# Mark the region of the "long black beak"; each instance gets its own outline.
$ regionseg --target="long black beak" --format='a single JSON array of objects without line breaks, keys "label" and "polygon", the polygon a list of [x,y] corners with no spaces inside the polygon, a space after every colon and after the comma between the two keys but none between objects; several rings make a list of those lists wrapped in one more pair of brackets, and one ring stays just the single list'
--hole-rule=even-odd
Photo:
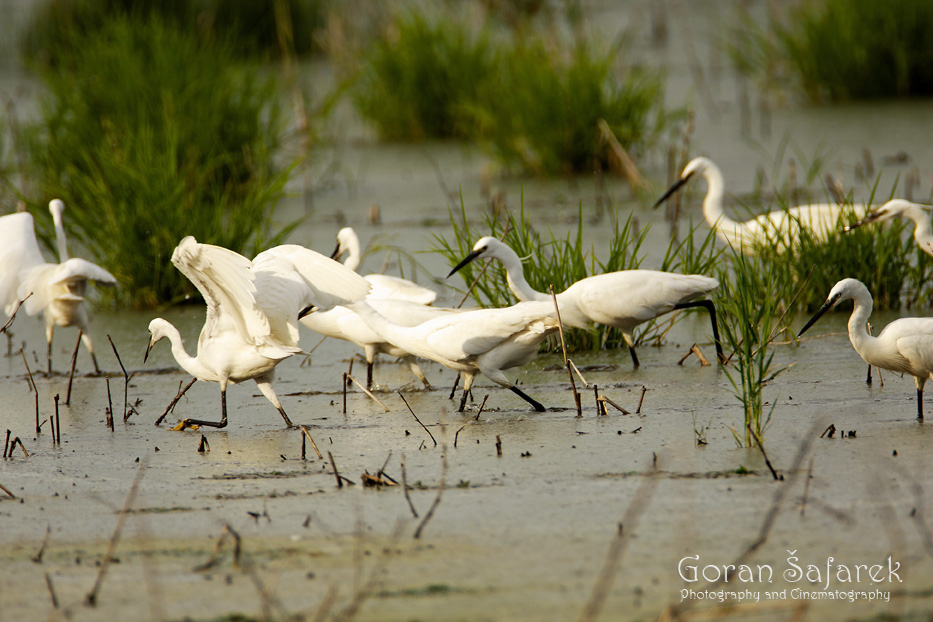
[{"label": "long black beak", "polygon": [[482,253],[484,249],[479,249],[471,252],[452,269],[449,273],[446,278],[448,278],[465,266],[471,262]]},{"label": "long black beak", "polygon": [[341,247],[339,242],[338,241],[337,245],[334,250],[330,256],[330,258],[336,261],[340,256],[341,255],[340,251]]},{"label": "long black beak", "polygon": [[838,295],[828,299],[798,333],[798,338],[802,335],[839,301],[839,297]]},{"label": "long black beak", "polygon": [[147,346],[144,356],[144,364],[145,364],[148,358],[149,353],[153,345],[153,342],[151,338]]},{"label": "long black beak", "polygon": [[881,218],[884,214],[884,210],[879,210],[870,213],[863,219],[854,223],[843,228],[843,232],[849,232],[854,229],[874,222]]},{"label": "long black beak", "polygon": [[688,182],[692,177],[693,173],[691,173],[680,179],[670,187],[658,201],[653,205],[652,209],[656,209],[658,207]]},{"label": "long black beak", "polygon": [[315,309],[314,305],[309,305],[303,309],[299,312],[298,317],[299,320],[308,315],[312,313]]}]

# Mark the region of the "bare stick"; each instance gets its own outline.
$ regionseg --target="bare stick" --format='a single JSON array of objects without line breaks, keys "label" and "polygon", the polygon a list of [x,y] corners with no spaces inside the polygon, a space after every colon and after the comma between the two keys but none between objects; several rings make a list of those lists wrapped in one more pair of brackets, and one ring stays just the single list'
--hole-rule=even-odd
[{"label": "bare stick", "polygon": [[59,402],[60,398],[59,394],[55,394],[54,398],[55,406],[55,425],[51,426],[53,431],[53,442],[59,445],[61,444],[60,429],[60,425]]},{"label": "bare stick", "polygon": [[46,533],[42,544],[36,555],[32,559],[33,562],[38,563],[42,563],[43,556],[50,538],[50,526],[48,523],[47,526]]},{"label": "bare stick", "polygon": [[0,485],[0,490],[1,490],[13,499],[17,498],[11,491],[1,484]]},{"label": "bare stick", "polygon": [[45,573],[45,578],[46,582],[50,595],[54,609],[59,609],[59,603],[53,586],[51,577],[49,573]]},{"label": "bare stick", "polygon": [[197,380],[197,378],[193,378],[183,389],[181,388],[162,414],[157,420],[154,425],[158,426],[170,412],[172,412],[177,403]]},{"label": "bare stick", "polygon": [[116,526],[110,540],[96,580],[92,589],[87,595],[85,599],[85,604],[92,607],[96,606],[99,592],[110,564],[129,510],[132,506],[140,483],[145,472],[146,466],[143,462],[140,466],[134,478],[126,499],[118,517]]},{"label": "bare stick", "polygon": [[458,436],[461,431],[467,426],[465,425],[459,428],[455,434],[455,440],[454,447],[456,448],[457,446]]},{"label": "bare stick", "polygon": [[407,483],[405,463],[405,455],[402,453],[401,462],[401,469],[402,487],[404,494],[404,496],[415,519],[419,516],[410,498]]},{"label": "bare stick", "polygon": [[[323,458],[322,454],[319,450],[316,444],[305,425],[300,426],[302,433],[302,439],[307,438],[319,459]],[[304,458],[304,449],[302,452],[302,458]],[[304,448],[304,439],[302,445]]]},{"label": "bare stick", "polygon": [[709,361],[705,357],[702,353],[697,344],[694,343],[688,351],[680,359],[677,364],[682,365],[691,354],[696,355],[701,365],[705,367],[711,365]]},{"label": "bare stick", "polygon": [[5,333],[14,320],[17,313],[21,307],[25,302],[28,298],[32,296],[32,291],[23,300],[19,300],[16,305],[13,311],[8,320],[0,330],[0,333]]},{"label": "bare stick", "polygon": [[347,383],[348,373],[344,372],[342,375],[342,390],[343,400],[342,413],[345,414],[347,413]]},{"label": "bare stick", "polygon": [[502,444],[501,437],[498,433],[496,436],[496,444],[497,456],[501,456],[502,454]]},{"label": "bare stick", "polygon": [[111,393],[109,381],[109,376],[105,376],[105,381],[107,393],[108,401],[107,413],[106,420],[106,425],[110,428],[113,433],[114,429],[113,412],[112,404]]},{"label": "bare stick", "polygon": [[641,409],[645,395],[647,391],[647,387],[643,385],[641,396],[640,396],[637,408],[635,412],[636,414],[640,414]]},{"label": "bare stick", "polygon": [[193,572],[202,572],[210,569],[218,565],[220,558],[220,553],[228,535],[234,539],[233,566],[238,568],[240,559],[241,547],[241,539],[239,535],[229,524],[225,524],[211,557],[203,564],[194,568]]},{"label": "bare stick", "polygon": [[596,403],[597,416],[603,415],[607,415],[607,413],[604,404],[601,403],[597,385],[593,384],[595,404]]},{"label": "bare stick", "polygon": [[29,380],[29,383],[35,395],[35,408],[36,432],[38,435],[41,431],[39,419],[39,402],[38,391],[31,372],[22,349],[21,347],[19,351],[26,368]]},{"label": "bare stick", "polygon": [[355,485],[355,482],[339,474],[332,453],[328,450],[328,454],[336,480],[337,480],[338,488],[343,488],[343,482],[346,482],[350,485]]},{"label": "bare stick", "polygon": [[111,345],[123,373],[125,381],[124,388],[124,398],[123,421],[126,422],[128,417],[127,413],[128,399],[128,386],[130,378],[110,335],[108,333],[107,337]]},{"label": "bare stick", "polygon": [[559,332],[562,350],[563,360],[569,376],[572,389],[577,410],[577,416],[582,418],[582,406],[580,396],[576,388],[573,372],[571,370],[571,364],[568,359],[559,307],[553,285],[551,284],[549,288],[553,301],[557,316]]},{"label": "bare stick", "polygon": [[415,532],[413,536],[414,539],[420,539],[422,532],[426,525],[433,515],[441,500],[446,480],[448,465],[446,450],[446,442],[442,444],[441,461],[441,473],[439,481],[437,494],[435,498]]},{"label": "bare stick", "polygon": [[490,394],[486,394],[483,399],[476,415],[473,419],[474,421],[478,421],[480,416],[484,409],[484,408]]},{"label": "bare stick", "polygon": [[458,372],[453,386],[449,395],[448,399],[451,400],[454,398],[456,391],[459,385],[459,383],[461,376],[460,372]]},{"label": "bare stick", "polygon": [[601,140],[607,143],[619,164],[619,172],[628,180],[630,185],[636,189],[643,188],[648,184],[639,171],[635,163],[618,140],[608,123],[603,119],[599,119],[597,123],[601,138]]},{"label": "bare stick", "polygon": [[12,442],[10,449],[10,453],[9,457],[12,457],[12,454],[17,444],[19,445],[25,457],[29,458],[29,453],[25,448],[20,438],[17,435]]},{"label": "bare stick", "polygon": [[603,404],[603,413],[608,414],[605,407],[605,403],[610,404],[624,415],[628,415],[631,413],[620,406],[603,394],[599,399]]},{"label": "bare stick", "polygon": [[7,458],[11,433],[11,429],[7,429],[6,433],[4,449],[2,458]]},{"label": "bare stick", "polygon": [[78,350],[80,346],[83,333],[79,329],[77,342],[71,359],[71,364],[69,378],[66,395],[65,405],[70,406],[70,400],[74,375],[75,371],[77,355],[78,355]]},{"label": "bare stick", "polygon": [[354,378],[349,374],[345,376],[350,380],[365,393],[369,397],[383,408],[385,412],[390,412],[390,409],[383,403],[368,389],[360,383]]},{"label": "bare stick", "polygon": [[200,442],[197,450],[199,453],[203,453],[210,452],[209,444],[205,435],[201,434]]},{"label": "bare stick", "polygon": [[573,370],[583,383],[585,388],[589,386],[589,384],[576,366],[571,359],[568,358],[567,360]]},{"label": "bare stick", "polygon": [[433,435],[417,416],[411,408],[407,401],[404,397],[400,391],[396,391],[401,398],[405,404],[408,409],[415,419],[428,434],[431,438],[434,443],[435,448],[437,446],[437,442]]}]

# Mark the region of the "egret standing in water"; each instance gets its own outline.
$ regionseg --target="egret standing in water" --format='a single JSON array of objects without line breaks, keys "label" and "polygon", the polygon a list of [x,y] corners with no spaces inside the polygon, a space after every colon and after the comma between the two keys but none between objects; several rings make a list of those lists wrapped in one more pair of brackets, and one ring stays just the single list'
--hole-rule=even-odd
[{"label": "egret standing in water", "polygon": [[[638,325],[675,310],[697,307],[706,308],[710,315],[714,340],[719,362],[725,361],[718,330],[715,308],[711,301],[701,298],[718,289],[718,280],[700,275],[687,275],[649,270],[627,270],[597,275],[581,279],[556,296],[562,322],[567,325],[582,328],[589,328],[593,322],[619,328],[629,348],[635,368],[639,366],[632,331]],[[510,247],[494,237],[483,237],[473,246],[473,251],[451,270],[448,277],[478,258],[497,258],[506,268],[508,287],[520,301],[545,301],[553,303],[551,295],[536,291],[525,281],[520,258]]]},{"label": "egret standing in water", "polygon": [[[370,299],[401,299],[425,305],[430,305],[437,299],[437,292],[419,285],[407,279],[383,274],[368,274],[363,277],[371,283]],[[355,231],[349,227],[344,227],[337,233],[337,245],[330,258],[337,260],[345,253],[348,255],[343,264],[351,270],[357,271],[362,259],[359,239]]]},{"label": "egret standing in water", "polygon": [[900,373],[913,374],[917,391],[917,410],[919,419],[923,419],[923,388],[933,369],[933,318],[902,318],[889,323],[876,338],[867,332],[867,323],[873,307],[872,297],[865,285],[856,279],[848,278],[840,281],[833,287],[826,301],[798,333],[798,337],[802,335],[825,313],[842,300],[853,299],[854,307],[848,322],[848,332],[851,343],[862,359],[870,365]]},{"label": "egret standing in water", "polygon": [[703,202],[703,215],[708,224],[724,242],[736,250],[749,254],[755,254],[757,246],[775,245],[786,248],[796,243],[803,228],[818,241],[827,240],[839,230],[839,217],[847,210],[865,211],[864,205],[847,206],[843,204],[820,204],[804,205],[768,212],[746,221],[736,221],[725,214],[723,202],[724,198],[724,183],[721,171],[711,160],[699,156],[688,163],[677,182],[673,184],[655,204],[655,209],[683,186],[693,179],[703,176],[707,183],[707,193]]},{"label": "egret standing in water", "polygon": [[278,246],[261,253],[252,261],[233,251],[217,246],[199,243],[190,235],[181,241],[173,253],[172,262],[197,288],[207,304],[207,318],[199,337],[197,356],[191,356],[185,351],[179,331],[163,318],[152,319],[149,326],[151,336],[144,361],[155,343],[166,336],[171,342],[173,355],[180,366],[197,379],[220,383],[222,419],[218,422],[190,419],[183,420],[176,429],[199,425],[222,428],[227,425],[226,390],[228,384],[253,379],[263,394],[277,409],[289,427],[293,425],[278,399],[272,386],[275,366],[286,358],[301,351],[297,344],[299,336],[298,321],[299,312],[310,304],[324,309],[362,299],[369,291],[369,283],[354,272],[318,253],[296,245]]},{"label": "egret standing in water", "polygon": [[848,232],[855,228],[872,223],[878,223],[898,218],[908,219],[914,222],[913,237],[921,249],[928,254],[933,255],[933,226],[931,226],[931,212],[933,212],[933,206],[923,205],[900,199],[893,199],[873,210],[863,219],[843,229]]},{"label": "egret standing in water", "polygon": [[8,315],[12,314],[18,302],[25,299],[24,308],[29,315],[44,314],[47,348],[47,374],[52,374],[52,341],[55,327],[76,326],[81,332],[81,340],[91,357],[96,374],[100,372],[89,330],[89,322],[85,304],[87,285],[89,281],[101,286],[112,286],[116,284],[114,276],[103,268],[81,258],[69,258],[61,216],[64,204],[55,198],[49,205],[56,231],[59,264],[46,262],[38,245],[32,215],[25,212],[0,217],[0,301]]},{"label": "egret standing in water", "polygon": [[538,412],[544,412],[544,406],[526,394],[507,378],[503,370],[526,364],[536,356],[539,345],[548,335],[558,330],[557,320],[553,316],[553,305],[549,302],[528,302],[504,308],[468,310],[435,318],[413,327],[400,326],[386,320],[366,300],[347,305],[387,341],[414,355],[435,361],[464,375],[464,390],[459,409],[463,410],[475,376],[481,373],[498,384],[511,390],[527,402]]}]

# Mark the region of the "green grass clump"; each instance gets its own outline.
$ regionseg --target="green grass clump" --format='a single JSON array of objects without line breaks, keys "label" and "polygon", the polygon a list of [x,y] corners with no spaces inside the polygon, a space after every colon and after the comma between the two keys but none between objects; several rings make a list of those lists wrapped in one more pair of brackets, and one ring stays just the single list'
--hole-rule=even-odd
[{"label": "green grass clump", "polygon": [[933,93],[933,43],[928,34],[933,26],[933,4],[925,0],[893,0],[882,2],[871,0],[827,0],[823,2],[805,2],[789,12],[785,24],[774,19],[765,29],[759,29],[734,49],[733,57],[739,60],[739,68],[770,78],[790,73],[810,101],[840,101],[860,99],[928,96]]},{"label": "green grass clump", "polygon": [[616,58],[621,54],[618,48],[603,50],[581,43],[568,50],[548,45],[536,38],[500,48],[496,58],[497,70],[478,88],[479,100],[473,111],[474,137],[483,144],[505,165],[540,174],[562,174],[585,173],[608,168],[608,150],[602,147],[598,122],[604,119],[624,148],[635,155],[654,144],[673,119],[663,106],[663,90],[659,76],[635,69],[617,73]]},{"label": "green grass clump", "polygon": [[[282,195],[289,171],[275,165],[281,127],[276,84],[256,70],[237,68],[231,47],[218,40],[208,44],[155,18],[118,17],[107,21],[92,38],[75,33],[74,55],[41,73],[48,93],[41,100],[41,120],[22,130],[26,169],[30,171],[30,194],[38,203],[60,196],[68,207],[65,220],[69,232],[119,279],[118,301],[145,306],[172,301],[194,291],[189,283],[170,263],[171,252],[184,235],[194,235],[199,241],[216,244],[249,255],[275,242],[270,221],[276,203]],[[47,219],[46,210],[36,209],[37,218]]]},{"label": "green grass clump", "polygon": [[362,116],[370,121],[384,140],[421,140],[435,138],[462,138],[468,135],[465,110],[473,102],[475,89],[495,70],[487,39],[474,36],[457,20],[432,20],[415,12],[396,18],[389,35],[374,43],[362,62],[359,81],[354,94],[357,109]]}]

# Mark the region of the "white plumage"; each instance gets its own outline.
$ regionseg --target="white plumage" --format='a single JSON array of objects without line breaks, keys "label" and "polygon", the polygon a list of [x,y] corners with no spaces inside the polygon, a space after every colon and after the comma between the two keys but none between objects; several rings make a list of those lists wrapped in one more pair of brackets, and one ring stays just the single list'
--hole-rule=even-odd
[{"label": "white plumage", "polygon": [[[388,275],[378,274],[369,274],[364,277],[371,283],[371,289],[368,299],[383,299],[406,300],[425,305],[431,305],[437,298],[437,292],[419,285],[409,280]],[[348,254],[343,264],[352,270],[357,271],[360,265],[362,258],[359,239],[355,231],[349,227],[344,227],[337,233],[337,245],[331,257],[338,260],[344,253]]]},{"label": "white plumage", "polygon": [[217,246],[199,243],[190,235],[181,241],[173,253],[172,262],[198,289],[207,304],[207,317],[199,337],[197,356],[191,356],[185,350],[178,330],[163,318],[152,319],[149,326],[151,337],[146,353],[163,337],[171,339],[173,356],[182,368],[197,379],[220,383],[222,417],[220,422],[186,419],[179,426],[180,430],[193,425],[225,426],[227,422],[226,399],[227,384],[253,379],[266,397],[279,411],[288,426],[292,425],[272,387],[275,366],[282,360],[302,350],[298,346],[298,314],[307,305],[328,308],[365,297],[369,288],[368,283],[352,271],[314,251],[295,245],[278,246],[261,253],[252,261],[233,251]]},{"label": "white plumage", "polygon": [[[651,270],[626,270],[592,276],[580,280],[556,296],[562,322],[567,325],[587,329],[594,322],[618,328],[628,344],[635,366],[639,364],[634,348],[633,329],[638,325],[677,309],[701,306],[707,308],[710,313],[717,353],[722,362],[723,357],[713,303],[707,300],[697,300],[718,289],[718,280],[700,275],[687,275]],[[545,301],[553,303],[551,295],[533,290],[524,277],[520,258],[510,247],[494,237],[483,237],[473,246],[473,251],[451,270],[448,277],[470,262],[480,257],[497,259],[505,266],[509,288],[520,301]]]},{"label": "white plumage", "polygon": [[530,302],[499,309],[469,310],[432,319],[413,327],[400,326],[389,321],[378,313],[366,300],[348,306],[387,341],[414,355],[433,360],[464,375],[464,391],[460,406],[462,412],[475,376],[480,373],[502,386],[510,389],[529,403],[537,411],[545,411],[544,407],[519,389],[506,376],[502,370],[526,364],[535,357],[541,341],[559,328],[550,303]]},{"label": "white plumage", "polygon": [[8,316],[13,312],[18,302],[25,299],[24,308],[29,315],[44,314],[47,348],[47,371],[52,374],[52,340],[55,327],[76,326],[82,333],[82,341],[91,356],[96,373],[100,372],[90,334],[85,295],[88,281],[105,286],[116,285],[115,277],[103,268],[83,259],[68,257],[67,246],[61,220],[62,202],[56,198],[50,204],[57,235],[57,241],[60,263],[47,263],[37,243],[32,215],[25,212],[0,217],[0,300]]},{"label": "white plumage", "polygon": [[924,384],[933,372],[933,318],[902,318],[889,323],[877,337],[870,336],[866,326],[873,307],[872,297],[865,285],[856,279],[848,278],[840,281],[833,287],[826,301],[799,332],[798,336],[802,335],[826,312],[841,301],[849,299],[854,300],[854,307],[848,322],[848,334],[854,348],[864,361],[870,365],[900,373],[911,374],[914,378],[917,391],[918,418],[923,419],[923,404],[922,400]]},{"label": "white plumage", "polygon": [[775,244],[778,248],[792,246],[798,240],[801,229],[806,229],[813,238],[820,241],[828,239],[840,229],[839,219],[846,209],[862,213],[866,209],[863,205],[846,206],[839,204],[818,204],[804,205],[768,212],[746,221],[737,221],[726,215],[723,207],[724,183],[721,171],[710,159],[699,157],[690,161],[684,169],[678,181],[656,202],[655,207],[667,200],[671,195],[692,179],[702,177],[706,179],[708,188],[703,203],[703,212],[705,220],[721,239],[736,250],[749,254],[754,254],[758,246]]}]

